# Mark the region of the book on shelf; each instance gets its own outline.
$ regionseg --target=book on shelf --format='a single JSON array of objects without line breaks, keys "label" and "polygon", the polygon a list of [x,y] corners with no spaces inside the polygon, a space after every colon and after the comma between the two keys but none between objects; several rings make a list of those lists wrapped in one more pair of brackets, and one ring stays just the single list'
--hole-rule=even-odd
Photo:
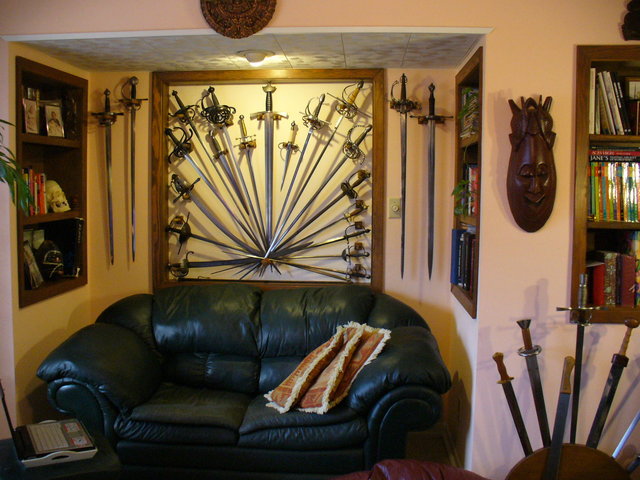
[{"label": "book on shelf", "polygon": [[478,100],[479,88],[465,87],[461,93],[461,99],[460,138],[467,138],[478,133],[480,120],[479,115],[479,105]]},{"label": "book on shelf", "polygon": [[29,208],[29,215],[38,215],[47,213],[46,196],[46,174],[37,172],[31,167],[27,167],[22,170],[23,178],[28,185],[33,201]]},{"label": "book on shelf", "polygon": [[474,278],[473,273],[476,267],[476,235],[474,226],[467,226],[467,228],[456,228],[452,229],[451,247],[451,269],[450,282],[466,290],[472,290]]},{"label": "book on shelf", "polygon": [[[640,182],[640,162],[635,161],[590,161],[587,166],[588,170],[587,174],[589,187],[588,194],[588,219],[595,221],[640,222],[638,207],[638,186]],[[593,158],[601,158],[597,154]]]},{"label": "book on shelf", "polygon": [[637,115],[633,121],[630,113],[628,97],[623,87],[624,80],[615,72],[604,70],[598,71],[593,67],[590,71],[589,100],[589,133],[607,135],[628,135],[637,134]]}]

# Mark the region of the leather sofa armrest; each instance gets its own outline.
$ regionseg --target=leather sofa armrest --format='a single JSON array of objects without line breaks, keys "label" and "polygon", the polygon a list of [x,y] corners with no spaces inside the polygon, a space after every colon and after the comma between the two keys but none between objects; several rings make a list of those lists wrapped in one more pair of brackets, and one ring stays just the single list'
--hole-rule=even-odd
[{"label": "leather sofa armrest", "polygon": [[101,393],[119,410],[126,411],[149,399],[161,382],[161,366],[157,357],[150,347],[133,331],[114,324],[98,323],[79,330],[48,355],[39,368],[37,374],[43,381],[50,382],[67,378],[70,383],[78,382],[91,386],[93,391]]},{"label": "leather sofa armrest", "polygon": [[391,336],[383,350],[377,358],[363,369],[356,378],[346,399],[350,407],[360,412],[365,412],[382,397],[393,389],[407,385],[423,386],[437,393],[442,394],[446,393],[451,385],[450,375],[441,358],[436,341],[429,329],[416,326],[395,328],[391,332]]}]

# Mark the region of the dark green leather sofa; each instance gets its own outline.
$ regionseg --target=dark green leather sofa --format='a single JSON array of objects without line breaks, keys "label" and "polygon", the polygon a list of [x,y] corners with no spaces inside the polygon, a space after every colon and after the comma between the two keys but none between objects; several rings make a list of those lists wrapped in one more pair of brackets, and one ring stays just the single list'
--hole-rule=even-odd
[{"label": "dark green leather sofa", "polygon": [[[450,377],[428,325],[413,309],[385,294],[375,293],[367,287],[350,285],[264,291],[245,284],[185,285],[127,297],[106,308],[94,324],[81,329],[52,352],[39,367],[38,376],[48,383],[49,400],[60,412],[80,418],[87,426],[106,435],[114,445],[124,467],[124,479],[299,479],[322,479],[369,468],[383,458],[403,458],[408,431],[428,429],[441,417],[441,396],[450,388]],[[391,330],[391,337],[381,355],[359,373],[347,398],[324,415],[294,411],[282,414],[267,406],[263,394],[278,386],[307,354],[332,336],[338,326],[353,321]]]}]

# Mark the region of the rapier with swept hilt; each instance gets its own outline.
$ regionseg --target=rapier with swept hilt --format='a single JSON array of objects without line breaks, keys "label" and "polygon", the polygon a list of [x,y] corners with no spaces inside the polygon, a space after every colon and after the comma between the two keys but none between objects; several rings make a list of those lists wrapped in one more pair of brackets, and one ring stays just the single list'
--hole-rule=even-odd
[{"label": "rapier with swept hilt", "polygon": [[[407,157],[407,115],[412,111],[420,108],[420,103],[407,99],[406,87],[407,83],[407,77],[403,72],[400,81],[396,80],[392,85],[390,95],[391,97],[390,108],[396,111],[400,114],[400,125],[401,155],[400,159],[401,163],[401,261],[401,279],[404,273],[406,222],[406,183],[407,175],[406,171]],[[394,98],[394,87],[399,83],[401,84],[401,92],[400,99]]]},{"label": "rapier with swept hilt", "polygon": [[[131,237],[131,249],[132,261],[135,261],[136,249],[136,225],[135,202],[135,143],[135,132],[136,112],[141,109],[143,101],[147,101],[147,98],[137,98],[137,86],[140,80],[135,76],[131,76],[121,90],[122,99],[118,100],[125,106],[130,115],[130,164],[129,168],[130,178],[130,215]],[[129,84],[129,96],[124,95],[124,87]]]},{"label": "rapier with swept hilt", "polygon": [[91,113],[99,120],[99,125],[105,128],[105,137],[107,190],[108,221],[109,251],[110,263],[114,265],[114,248],[113,215],[112,184],[112,163],[111,140],[111,127],[116,121],[118,115],[123,115],[123,113],[111,111],[110,102],[110,90],[106,89],[104,92],[105,99],[103,112]]}]

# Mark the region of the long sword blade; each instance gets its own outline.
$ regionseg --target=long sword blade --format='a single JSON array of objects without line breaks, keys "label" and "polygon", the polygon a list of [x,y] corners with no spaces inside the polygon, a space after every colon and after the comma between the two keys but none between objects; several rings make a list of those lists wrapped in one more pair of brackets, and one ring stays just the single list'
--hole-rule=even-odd
[{"label": "long sword blade", "polygon": [[112,188],[112,162],[111,139],[111,125],[105,125],[105,138],[106,160],[107,186],[107,197],[108,219],[108,226],[110,263],[114,265],[114,243],[113,220]]},{"label": "long sword blade", "polygon": [[132,261],[135,262],[136,252],[136,222],[135,199],[135,135],[136,108],[131,108],[130,125],[130,200],[131,216],[130,220],[131,224],[131,247]]},{"label": "long sword blade", "polygon": [[407,114],[405,113],[400,115],[400,128],[401,150],[401,279],[404,275],[405,259],[406,212],[406,178],[407,134]]},{"label": "long sword blade", "polygon": [[612,455],[616,459],[624,447],[627,441],[636,427],[640,421],[640,410],[639,410],[627,429],[626,431]]},{"label": "long sword blade", "polygon": [[274,132],[273,128],[274,122],[272,114],[268,113],[264,117],[265,153],[265,196],[266,210],[265,212],[267,243],[270,244],[273,236],[273,138]]},{"label": "long sword blade", "polygon": [[428,204],[427,217],[428,225],[427,229],[428,239],[428,271],[429,279],[431,279],[433,264],[434,238],[434,216],[435,186],[435,120],[430,120],[429,130],[428,151],[428,170],[427,168],[428,182],[427,186],[428,194]]}]

